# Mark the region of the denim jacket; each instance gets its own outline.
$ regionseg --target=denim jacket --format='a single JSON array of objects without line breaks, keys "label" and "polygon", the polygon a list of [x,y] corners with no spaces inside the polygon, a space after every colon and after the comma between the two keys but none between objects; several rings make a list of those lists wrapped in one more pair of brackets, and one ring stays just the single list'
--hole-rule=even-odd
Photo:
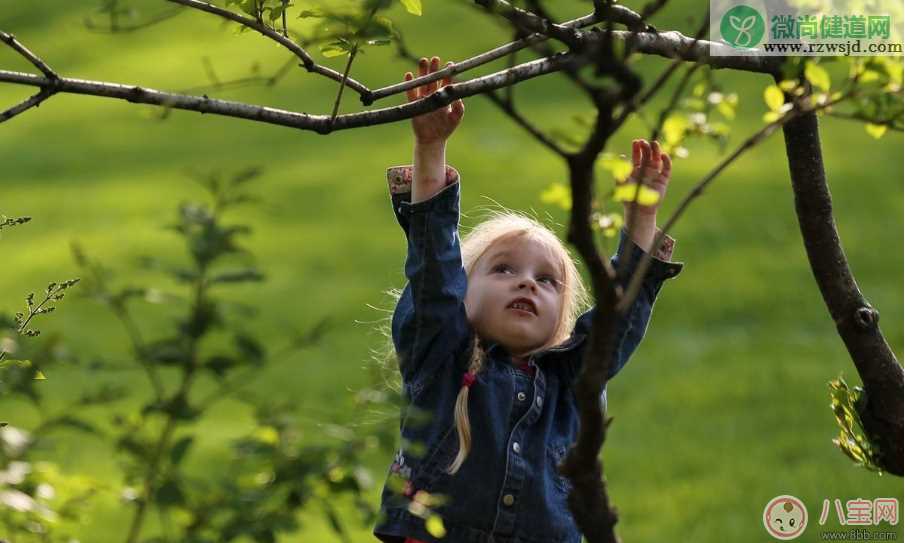
[{"label": "denim jacket", "polygon": [[[487,358],[470,390],[468,404],[472,441],[470,454],[454,476],[444,472],[459,450],[454,418],[454,406],[467,368],[474,331],[468,322],[464,304],[467,281],[461,258],[458,230],[460,185],[458,171],[447,165],[445,188],[428,200],[411,204],[412,166],[396,166],[386,170],[394,212],[409,241],[404,272],[408,280],[392,317],[392,337],[398,358],[406,402],[400,420],[401,445],[387,474],[374,535],[383,542],[402,542],[408,537],[427,542],[484,543],[580,543],[581,535],[566,504],[571,484],[556,468],[578,435],[578,410],[572,385],[579,372],[594,309],[581,314],[569,341],[529,357],[530,374],[516,368],[504,346],[486,342]],[[684,264],[669,261],[675,241],[669,236],[648,271],[636,300],[617,328],[618,354],[608,377],[613,377],[625,364],[644,335],[657,294],[665,279],[677,276]],[[613,266],[628,253],[631,274],[643,253],[622,228]],[[429,531],[426,518],[438,515],[444,529]],[[606,410],[606,388],[600,400]]]}]

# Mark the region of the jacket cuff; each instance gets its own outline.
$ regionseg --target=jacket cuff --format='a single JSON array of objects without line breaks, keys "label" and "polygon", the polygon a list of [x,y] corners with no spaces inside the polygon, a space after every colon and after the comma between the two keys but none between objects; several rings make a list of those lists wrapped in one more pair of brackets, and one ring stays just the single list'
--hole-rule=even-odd
[{"label": "jacket cuff", "polygon": [[[401,165],[399,166],[392,166],[387,168],[387,181],[390,193],[395,194],[410,192],[413,179],[413,165]],[[459,180],[459,173],[453,166],[446,165],[445,175],[446,177],[445,185],[448,186]]]},{"label": "jacket cuff", "polygon": [[[666,234],[659,250],[652,254],[651,263],[647,273],[660,280],[677,277],[684,267],[684,263],[671,261],[676,241],[677,240]],[[619,247],[616,254],[625,254],[633,263],[632,270],[646,252],[631,239],[625,227],[620,229]],[[657,226],[655,236],[659,236],[662,230]],[[626,251],[630,248],[631,252]]]},{"label": "jacket cuff", "polygon": [[394,213],[400,226],[407,232],[409,227],[409,217],[416,213],[434,210],[446,211],[458,213],[459,173],[454,167],[446,164],[446,172],[445,187],[432,197],[420,202],[411,203],[411,189],[413,177],[413,164],[388,167],[386,171],[388,187],[392,202]]}]

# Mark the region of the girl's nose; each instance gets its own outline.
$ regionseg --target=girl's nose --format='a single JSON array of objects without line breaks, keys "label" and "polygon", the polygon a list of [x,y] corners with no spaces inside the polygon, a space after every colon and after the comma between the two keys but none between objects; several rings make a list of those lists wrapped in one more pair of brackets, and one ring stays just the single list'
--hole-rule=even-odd
[{"label": "girl's nose", "polygon": [[533,291],[536,287],[536,283],[533,279],[529,278],[523,278],[519,283],[519,289],[523,288],[528,287],[532,289]]}]

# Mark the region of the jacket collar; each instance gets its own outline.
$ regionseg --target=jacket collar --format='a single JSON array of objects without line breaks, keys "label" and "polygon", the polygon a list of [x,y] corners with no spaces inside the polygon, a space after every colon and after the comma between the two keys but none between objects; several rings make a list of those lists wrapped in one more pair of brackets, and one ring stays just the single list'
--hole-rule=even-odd
[{"label": "jacket collar", "polygon": [[[544,358],[547,353],[570,351],[582,343],[586,338],[586,334],[578,332],[573,332],[572,336],[562,344],[547,349],[533,354],[529,358],[529,363],[533,361],[537,361]],[[481,346],[489,357],[493,357],[498,350],[502,357],[507,358],[511,355],[504,346],[495,341],[480,339]]]}]

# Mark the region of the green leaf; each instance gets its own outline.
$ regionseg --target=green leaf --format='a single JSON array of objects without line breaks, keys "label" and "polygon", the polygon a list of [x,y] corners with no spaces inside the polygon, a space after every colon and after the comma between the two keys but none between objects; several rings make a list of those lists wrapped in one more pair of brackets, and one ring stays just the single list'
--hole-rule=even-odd
[{"label": "green leaf", "polygon": [[771,111],[778,112],[785,101],[784,95],[781,89],[776,85],[770,85],[764,89],[763,97],[765,102]]},{"label": "green leaf", "polygon": [[232,5],[237,5],[241,10],[247,14],[252,16],[256,16],[255,8],[256,0],[227,0],[227,6]]},{"label": "green leaf", "polygon": [[232,368],[236,366],[236,360],[230,357],[221,355],[213,355],[204,363],[204,367],[213,372],[218,377],[223,377]]},{"label": "green leaf", "polygon": [[611,173],[616,180],[620,182],[625,181],[631,173],[633,168],[632,163],[628,160],[611,153],[605,153],[601,159],[601,166],[606,170]]},{"label": "green leaf", "polygon": [[179,482],[173,479],[169,479],[158,488],[156,494],[156,504],[165,507],[181,505],[185,503],[185,496],[179,483]]},{"label": "green leaf", "polygon": [[733,120],[735,116],[735,107],[728,102],[724,100],[717,105],[717,109],[725,118],[729,120]]},{"label": "green leaf", "polygon": [[871,123],[865,124],[865,129],[867,133],[876,139],[881,138],[885,133],[887,129],[886,125],[875,124]]},{"label": "green leaf", "polygon": [[234,337],[234,342],[237,348],[245,359],[254,364],[259,365],[263,362],[266,355],[265,349],[257,339],[250,335],[242,333],[237,333]]},{"label": "green leaf", "polygon": [[564,184],[558,183],[552,183],[546,190],[541,193],[540,198],[543,203],[556,205],[567,211],[570,210],[572,205],[571,194],[569,190]]},{"label": "green leaf", "polygon": [[261,426],[254,431],[253,436],[256,440],[271,446],[276,446],[280,440],[280,436],[278,430],[271,426]]},{"label": "green leaf", "polygon": [[264,276],[257,270],[253,268],[246,269],[241,269],[222,272],[212,277],[209,281],[211,284],[222,283],[256,282],[264,280]]},{"label": "green leaf", "polygon": [[64,416],[52,421],[52,423],[48,426],[63,426],[67,427],[91,434],[100,435],[101,433],[96,427],[88,422],[73,416]]},{"label": "green leaf", "polygon": [[439,515],[433,514],[429,516],[425,522],[425,528],[431,535],[437,538],[443,538],[446,534],[446,530],[442,519]]},{"label": "green leaf", "polygon": [[325,13],[321,11],[317,10],[303,10],[299,13],[298,18],[321,18],[325,17]]},{"label": "green leaf", "polygon": [[840,429],[839,437],[831,441],[847,456],[857,464],[871,471],[880,472],[884,471],[879,466],[879,448],[870,442],[864,432],[856,406],[864,399],[864,391],[860,386],[850,389],[845,381],[841,376],[829,382],[831,401],[831,407]]},{"label": "green leaf", "polygon": [[347,54],[347,49],[346,51],[345,45],[340,42],[332,42],[332,43],[321,46],[320,51],[322,55],[328,58],[336,57],[341,56]]},{"label": "green leaf", "polygon": [[811,84],[825,91],[829,91],[831,82],[828,72],[822,67],[812,62],[808,62],[805,66],[805,76]]},{"label": "green leaf", "polygon": [[403,5],[407,11],[411,14],[419,16],[422,15],[422,6],[420,0],[400,0]]},{"label": "green leaf", "polygon": [[[622,183],[616,187],[613,198],[615,201],[626,202],[630,202],[635,199],[635,194],[637,183]],[[646,186],[642,185],[638,194],[637,201],[639,205],[649,206],[657,203],[660,196],[658,192]]]},{"label": "green leaf", "polygon": [[32,362],[29,360],[6,359],[1,361],[0,362],[0,369],[4,369],[11,366],[16,366],[22,368],[28,368],[32,366]]},{"label": "green leaf", "polygon": [[666,144],[670,146],[678,144],[683,138],[688,124],[688,120],[686,116],[682,114],[672,114],[664,121],[663,128],[663,133]]},{"label": "green leaf", "polygon": [[170,457],[172,465],[178,465],[182,461],[193,442],[194,438],[193,436],[187,436],[182,438],[174,445],[170,451]]},{"label": "green leaf", "polygon": [[269,19],[271,23],[277,19],[281,18],[283,11],[283,7],[281,6],[270,8]]}]

